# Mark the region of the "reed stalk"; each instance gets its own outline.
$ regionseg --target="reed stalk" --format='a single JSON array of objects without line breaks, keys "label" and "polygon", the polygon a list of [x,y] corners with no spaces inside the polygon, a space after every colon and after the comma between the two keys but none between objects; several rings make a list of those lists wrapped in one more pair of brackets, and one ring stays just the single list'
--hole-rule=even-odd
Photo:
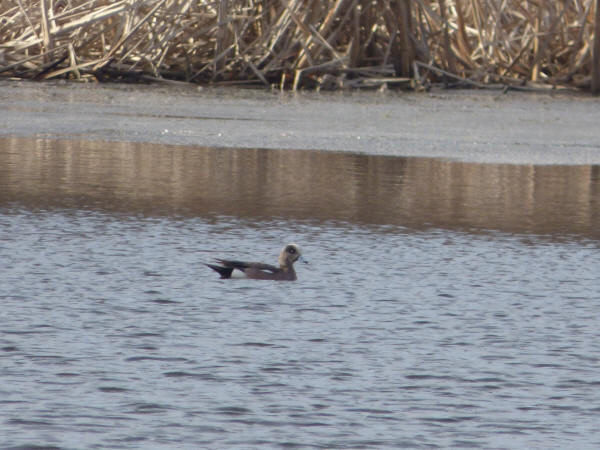
[{"label": "reed stalk", "polygon": [[591,89],[593,94],[597,95],[600,94],[600,0],[596,0],[595,4],[594,35],[593,51],[592,74],[592,84]]}]

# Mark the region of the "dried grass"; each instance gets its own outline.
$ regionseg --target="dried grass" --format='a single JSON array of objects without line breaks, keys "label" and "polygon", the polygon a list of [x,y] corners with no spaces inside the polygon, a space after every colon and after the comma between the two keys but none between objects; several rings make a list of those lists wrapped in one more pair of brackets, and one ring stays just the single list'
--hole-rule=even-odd
[{"label": "dried grass", "polygon": [[394,84],[419,88],[435,83],[483,86],[589,86],[593,67],[594,0],[566,0],[554,2],[539,0],[225,0],[216,1],[166,0],[117,1],[96,0],[5,0],[0,3],[0,76],[39,79],[65,78],[94,79],[175,80],[200,83],[255,84],[285,88],[306,88],[370,87]]}]

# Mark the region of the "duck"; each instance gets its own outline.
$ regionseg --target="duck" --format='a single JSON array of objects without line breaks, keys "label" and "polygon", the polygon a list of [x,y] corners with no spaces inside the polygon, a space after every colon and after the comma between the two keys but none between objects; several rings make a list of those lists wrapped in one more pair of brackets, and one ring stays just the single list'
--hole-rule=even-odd
[{"label": "duck", "polygon": [[221,279],[230,279],[239,272],[245,278],[259,280],[294,281],[298,279],[294,267],[294,263],[299,260],[306,262],[302,257],[301,249],[297,244],[293,243],[284,246],[279,255],[278,262],[278,266],[268,264],[235,260],[216,259],[218,264],[205,264],[219,274]]}]

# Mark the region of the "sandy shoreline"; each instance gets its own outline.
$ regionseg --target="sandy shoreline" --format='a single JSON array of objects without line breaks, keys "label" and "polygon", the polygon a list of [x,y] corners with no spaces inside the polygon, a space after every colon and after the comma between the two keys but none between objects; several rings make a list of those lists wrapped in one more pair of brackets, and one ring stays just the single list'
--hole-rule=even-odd
[{"label": "sandy shoreline", "polygon": [[475,162],[521,164],[600,164],[600,100],[586,96],[571,94],[502,93],[483,91],[446,91],[424,94],[400,92],[303,93],[299,94],[231,89],[195,89],[157,85],[65,84],[1,81],[0,86],[0,135],[36,136],[114,141],[125,141],[204,146],[331,150],[402,156],[432,157]]}]

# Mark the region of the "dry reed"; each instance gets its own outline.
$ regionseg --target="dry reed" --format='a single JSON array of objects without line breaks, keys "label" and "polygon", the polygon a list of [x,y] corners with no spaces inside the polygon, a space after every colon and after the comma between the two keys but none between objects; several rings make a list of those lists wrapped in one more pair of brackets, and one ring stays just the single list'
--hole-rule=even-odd
[{"label": "dry reed", "polygon": [[217,0],[213,1],[171,0],[42,0],[38,1],[4,0],[0,3],[0,77],[47,79],[57,78],[94,79],[173,80],[200,83],[241,84],[261,84],[286,88],[308,88],[371,87],[395,85],[425,88],[432,83],[480,86],[567,86],[590,87],[593,66],[594,0],[566,0],[553,2],[541,0]]}]

